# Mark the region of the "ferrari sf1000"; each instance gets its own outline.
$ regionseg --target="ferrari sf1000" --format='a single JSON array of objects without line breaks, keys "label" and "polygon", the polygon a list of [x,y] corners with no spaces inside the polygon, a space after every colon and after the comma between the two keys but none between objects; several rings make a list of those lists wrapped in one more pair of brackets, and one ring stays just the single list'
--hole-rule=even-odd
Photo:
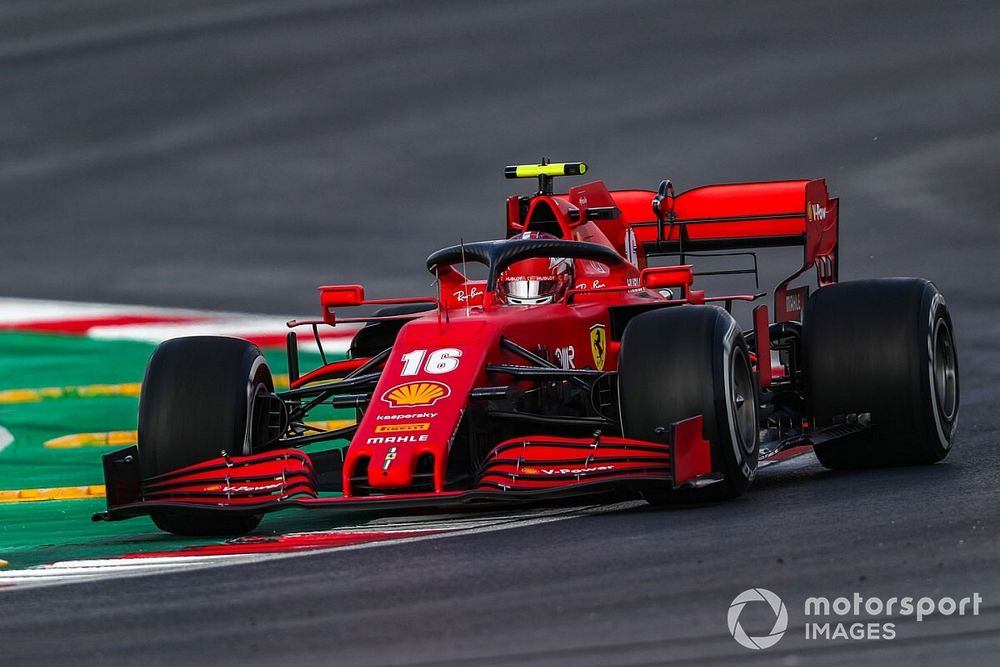
[{"label": "ferrari sf1000", "polygon": [[[653,190],[610,190],[599,180],[553,194],[555,176],[583,175],[585,163],[508,166],[506,176],[538,178],[537,193],[508,198],[504,239],[447,246],[425,262],[437,285],[434,296],[369,300],[360,284],[320,287],[322,318],[288,323],[289,390],[276,391],[267,362],[255,344],[232,337],[187,337],[165,341],[152,354],[142,387],[137,445],[104,456],[108,509],[94,518],[113,520],[148,514],[162,530],[189,535],[232,535],[252,531],[264,513],[288,507],[389,509],[535,503],[563,497],[641,498],[655,504],[733,498],[747,490],[760,467],[813,451],[824,466],[838,468],[929,464],[944,458],[952,445],[959,405],[957,357],[948,308],[932,282],[909,278],[838,282],[838,200],[829,197],[824,179],[705,186],[676,195],[668,180]],[[800,247],[803,259],[771,293],[709,295],[697,288],[698,276],[757,274],[757,248]],[[346,356],[300,374],[297,329],[310,329],[322,351],[321,328],[361,324]],[[324,428],[311,414],[345,409],[354,417],[346,427]],[[731,314],[739,301],[752,303],[745,328]],[[697,271],[693,265],[709,261],[741,267]],[[361,316],[342,315],[358,305],[379,308]],[[470,264],[482,265],[483,280],[468,278]]]}]

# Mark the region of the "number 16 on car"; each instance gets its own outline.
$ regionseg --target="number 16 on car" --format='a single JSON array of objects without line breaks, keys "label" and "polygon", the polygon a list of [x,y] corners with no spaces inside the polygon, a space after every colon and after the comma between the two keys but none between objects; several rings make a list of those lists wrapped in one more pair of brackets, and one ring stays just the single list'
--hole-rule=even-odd
[{"label": "number 16 on car", "polygon": [[456,348],[444,348],[431,351],[424,349],[418,349],[402,355],[402,360],[404,365],[400,375],[405,377],[417,375],[422,370],[428,374],[441,375],[454,371],[458,368],[462,351]]}]

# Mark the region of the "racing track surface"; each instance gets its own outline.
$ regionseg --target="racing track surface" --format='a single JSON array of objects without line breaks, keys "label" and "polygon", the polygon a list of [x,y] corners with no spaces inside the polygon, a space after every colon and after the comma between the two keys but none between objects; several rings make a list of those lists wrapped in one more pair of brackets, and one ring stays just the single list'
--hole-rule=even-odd
[{"label": "racing track surface", "polygon": [[[0,654],[9,662],[151,664],[187,662],[265,664],[300,658],[339,664],[641,664],[709,657],[721,662],[994,664],[1000,645],[1000,521],[997,510],[998,296],[1000,132],[1000,6],[990,2],[701,3],[695,2],[216,2],[13,2],[0,6],[0,260],[3,295],[282,312],[310,312],[316,283],[364,281],[374,296],[427,289],[422,258],[441,244],[496,236],[502,228],[503,195],[531,187],[502,181],[503,164],[539,158],[583,159],[613,187],[650,187],[669,176],[680,189],[713,182],[825,175],[842,202],[842,277],[919,274],[943,289],[955,318],[963,374],[962,417],[957,448],[944,464],[929,468],[832,475],[811,459],[764,472],[750,495],[729,504],[657,512],[634,508],[519,529],[187,573],[7,592],[0,597]],[[802,601],[810,595],[849,595],[984,596],[981,616],[898,622],[895,641],[835,642],[802,639]],[[732,597],[753,585],[772,589],[789,604],[790,631],[776,647],[751,653],[729,638],[724,619]]]}]

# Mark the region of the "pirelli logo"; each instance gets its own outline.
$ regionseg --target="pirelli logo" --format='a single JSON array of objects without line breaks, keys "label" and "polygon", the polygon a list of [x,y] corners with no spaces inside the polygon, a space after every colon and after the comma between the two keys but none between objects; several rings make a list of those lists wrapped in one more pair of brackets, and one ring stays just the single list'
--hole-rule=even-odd
[{"label": "pirelli logo", "polygon": [[430,427],[430,423],[424,422],[419,423],[389,424],[380,424],[375,427],[375,433],[394,433],[427,431]]}]

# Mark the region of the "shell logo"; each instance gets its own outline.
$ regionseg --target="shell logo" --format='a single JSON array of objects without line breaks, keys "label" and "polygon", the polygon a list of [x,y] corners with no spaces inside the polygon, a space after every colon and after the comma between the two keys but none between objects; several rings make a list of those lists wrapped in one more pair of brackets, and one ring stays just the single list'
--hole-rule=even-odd
[{"label": "shell logo", "polygon": [[387,390],[382,396],[382,400],[394,408],[431,406],[441,399],[450,395],[451,391],[449,387],[443,383],[432,381],[421,381],[402,384]]}]

